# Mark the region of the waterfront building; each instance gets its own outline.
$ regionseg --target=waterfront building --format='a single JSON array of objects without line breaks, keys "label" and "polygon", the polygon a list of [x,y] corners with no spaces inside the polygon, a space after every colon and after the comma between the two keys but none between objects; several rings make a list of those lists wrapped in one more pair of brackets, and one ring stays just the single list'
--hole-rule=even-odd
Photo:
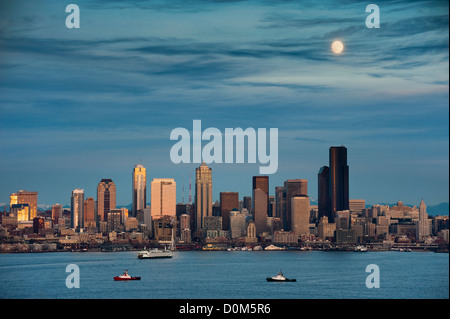
[{"label": "waterfront building", "polygon": [[143,211],[146,206],[147,195],[146,180],[147,179],[146,168],[142,165],[135,165],[132,174],[132,204],[131,217],[137,217],[139,211]]},{"label": "waterfront building", "polygon": [[97,187],[97,215],[99,219],[103,221],[107,221],[108,214],[111,210],[116,208],[116,187],[114,183],[111,179],[102,179],[99,183]]},{"label": "waterfront building", "polygon": [[196,210],[194,222],[194,228],[196,232],[201,231],[204,227],[204,218],[209,216],[213,216],[212,209],[213,209],[212,198],[212,170],[204,162],[196,169],[195,190],[195,204]]}]

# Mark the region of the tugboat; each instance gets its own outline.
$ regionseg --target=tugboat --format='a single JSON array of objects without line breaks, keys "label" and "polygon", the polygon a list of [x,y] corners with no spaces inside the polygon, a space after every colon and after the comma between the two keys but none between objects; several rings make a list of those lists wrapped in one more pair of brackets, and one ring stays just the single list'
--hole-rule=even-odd
[{"label": "tugboat", "polygon": [[296,279],[291,279],[284,277],[284,276],[281,270],[280,271],[277,275],[277,276],[272,277],[268,277],[265,279],[269,282],[296,282]]},{"label": "tugboat", "polygon": [[133,277],[128,274],[128,270],[124,270],[124,271],[123,275],[118,276],[114,277],[114,280],[117,281],[126,281],[135,280],[139,280],[142,278],[140,277]]}]

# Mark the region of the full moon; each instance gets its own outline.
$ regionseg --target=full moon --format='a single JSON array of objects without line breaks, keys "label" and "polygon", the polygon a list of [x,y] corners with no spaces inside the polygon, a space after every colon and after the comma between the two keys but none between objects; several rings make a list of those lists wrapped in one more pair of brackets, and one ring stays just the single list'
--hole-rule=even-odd
[{"label": "full moon", "polygon": [[344,46],[342,42],[340,41],[334,41],[331,46],[331,51],[332,49],[333,53],[338,54],[342,53],[344,49]]}]

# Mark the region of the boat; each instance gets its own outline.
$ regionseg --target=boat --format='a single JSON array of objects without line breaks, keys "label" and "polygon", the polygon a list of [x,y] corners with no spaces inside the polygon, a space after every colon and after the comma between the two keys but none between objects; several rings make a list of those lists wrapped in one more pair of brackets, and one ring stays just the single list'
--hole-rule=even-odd
[{"label": "boat", "polygon": [[283,274],[281,270],[280,271],[277,275],[277,276],[272,277],[268,277],[265,279],[269,282],[296,282],[296,279],[292,279],[286,278]]},{"label": "boat", "polygon": [[148,259],[167,258],[171,258],[173,257],[173,253],[172,251],[165,248],[164,249],[154,248],[152,249],[148,249],[150,250],[145,249],[139,252],[138,253],[137,257],[140,259]]},{"label": "boat", "polygon": [[364,246],[356,246],[354,250],[356,252],[367,252],[368,250],[368,248]]},{"label": "boat", "polygon": [[274,245],[270,245],[266,247],[265,246],[264,250],[271,250],[269,251],[276,250],[283,250],[285,249]]},{"label": "boat", "polygon": [[119,276],[114,277],[114,281],[126,281],[135,280],[139,280],[142,278],[140,277],[133,277],[129,275],[127,270],[125,270],[123,274]]}]

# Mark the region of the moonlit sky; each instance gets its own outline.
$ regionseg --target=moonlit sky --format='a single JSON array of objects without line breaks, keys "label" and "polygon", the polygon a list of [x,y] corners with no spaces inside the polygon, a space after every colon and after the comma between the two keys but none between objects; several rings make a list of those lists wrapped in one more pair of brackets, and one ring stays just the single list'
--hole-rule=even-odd
[{"label": "moonlit sky", "polygon": [[[8,1],[0,1],[0,203],[9,203],[9,194],[21,189],[39,192],[39,205],[69,204],[71,191],[76,188],[85,189],[85,197],[96,197],[96,186],[102,178],[111,178],[117,186],[117,205],[131,204],[131,175],[134,165],[141,163],[148,169],[148,190],[152,178],[176,178],[178,201],[188,198],[189,174],[194,185],[196,164],[172,164],[169,153],[174,142],[168,139],[172,128],[183,127],[191,131],[193,119],[202,119],[202,128],[216,127],[223,132],[225,128],[279,128],[279,167],[277,173],[270,176],[270,194],[287,179],[307,179],[310,198],[317,199],[317,174],[321,166],[328,165],[328,147],[344,145],[348,148],[348,163],[350,167],[350,199],[365,199],[368,204],[399,201],[418,205],[422,197],[427,205],[448,201],[449,185],[449,32],[448,1],[377,1],[381,17],[380,29],[365,28],[365,4],[360,1],[241,1],[235,0],[109,1]],[[213,198],[218,201],[220,191],[238,191],[241,197],[251,195],[252,176],[258,175],[260,163],[252,164],[213,164]],[[79,5],[81,13],[81,29],[67,29],[65,8],[70,2]],[[330,46],[334,40],[343,41],[346,50],[340,55],[332,54]]]}]

